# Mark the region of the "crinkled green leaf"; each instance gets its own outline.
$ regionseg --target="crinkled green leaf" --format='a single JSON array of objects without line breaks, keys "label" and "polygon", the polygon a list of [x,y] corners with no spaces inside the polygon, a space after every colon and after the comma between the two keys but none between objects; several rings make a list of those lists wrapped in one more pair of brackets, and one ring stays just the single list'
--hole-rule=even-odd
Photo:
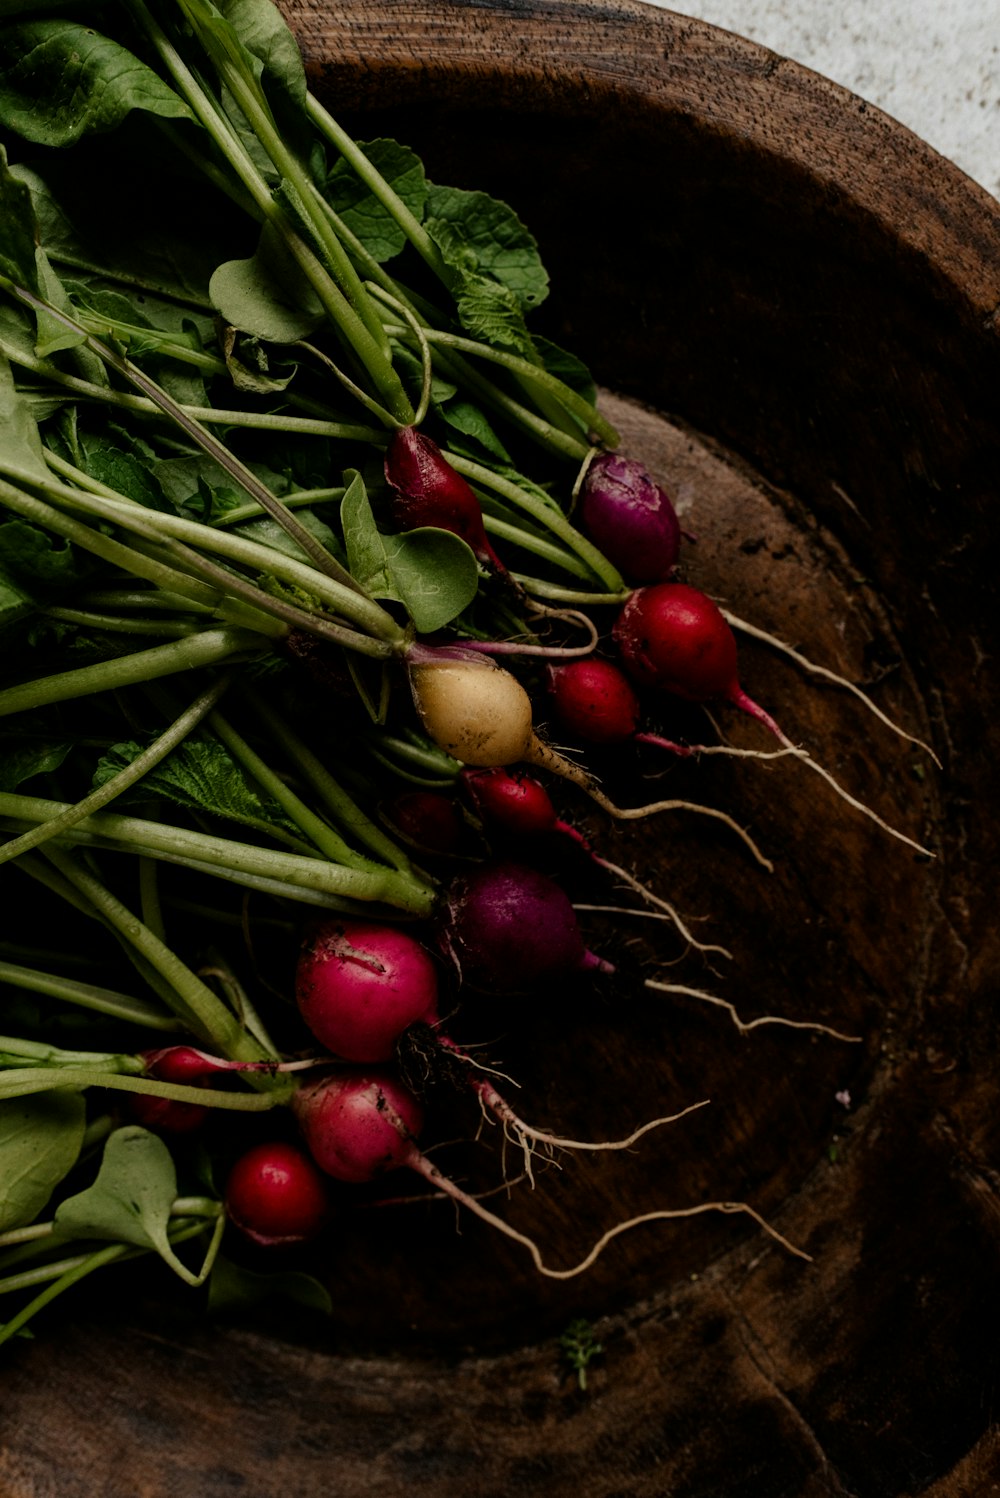
[{"label": "crinkled green leaf", "polygon": [[296,366],[285,361],[278,363],[272,358],[265,343],[254,335],[242,335],[234,327],[227,327],[224,331],[222,343],[227,368],[236,389],[263,395],[283,391],[294,377]]},{"label": "crinkled green leaf", "polygon": [[463,271],[457,276],[453,289],[458,315],[464,329],[474,337],[490,344],[508,348],[529,359],[534,357],[534,344],[525,324],[522,304],[510,288],[480,274]]},{"label": "crinkled green leaf", "polygon": [[485,193],[434,185],[427,197],[425,227],[455,270],[475,271],[499,282],[511,290],[524,310],[538,305],[547,296],[549,280],[538,251],[537,242],[509,206]]},{"label": "crinkled green leaf", "polygon": [[85,1126],[85,1107],[82,1093],[61,1087],[40,1095],[0,1101],[0,1231],[7,1231],[31,1223],[45,1208],[53,1191],[77,1161],[83,1142]]},{"label": "crinkled green leaf", "polygon": [[154,468],[155,459],[147,445],[120,427],[110,424],[106,432],[98,436],[88,435],[83,438],[82,447],[85,471],[90,476],[124,496],[156,511],[169,512],[172,508],[155,477]]},{"label": "crinkled green leaf", "polygon": [[4,147],[0,144],[0,274],[16,284],[37,293],[38,285],[35,256],[36,242],[36,220],[28,188],[10,172]]},{"label": "crinkled green leaf", "polygon": [[0,633],[31,613],[35,606],[30,596],[0,570]]},{"label": "crinkled green leaf", "polygon": [[478,591],[479,573],[475,556],[468,544],[453,533],[436,528],[426,527],[384,538],[386,557],[397,595],[402,599],[418,632],[432,633],[454,620],[472,601]]},{"label": "crinkled green leaf", "polygon": [[460,455],[481,461],[484,455],[505,464],[511,464],[510,456],[483,412],[467,400],[445,401],[437,407],[438,414],[453,430],[471,442],[451,437],[449,447]]},{"label": "crinkled green leaf", "polygon": [[[258,788],[219,740],[208,734],[190,736],[174,751],[144,776],[138,784],[120,798],[122,805],[164,798],[199,812],[206,812],[252,828],[280,828],[286,831],[297,831],[273,799]],[[93,780],[95,789],[105,783],[137,757],[144,747],[133,740],[114,745],[103,755],[96,768]]]},{"label": "crinkled green leaf", "polygon": [[57,19],[42,19],[4,26],[0,33],[0,118],[10,130],[35,143],[55,147],[69,146],[89,132],[104,132],[114,128],[135,108],[166,118],[192,118],[187,105],[150,68],[115,41],[80,23]]},{"label": "crinkled green leaf", "polygon": [[[401,252],[406,242],[405,234],[389,212],[345,160],[337,160],[327,178],[326,195],[333,208],[376,260],[383,263]],[[378,139],[359,144],[370,162],[419,221],[423,215],[428,189],[422,162],[412,150],[391,139]]]},{"label": "crinkled green leaf", "polygon": [[17,518],[0,523],[0,554],[3,558],[5,570],[17,581],[53,586],[68,586],[88,575],[93,569],[89,558],[79,552],[65,539]]},{"label": "crinkled green leaf", "polygon": [[48,478],[49,472],[44,456],[44,451],[35,418],[27,401],[17,389],[11,367],[7,359],[0,352],[0,446],[6,471],[13,468],[27,477]]}]

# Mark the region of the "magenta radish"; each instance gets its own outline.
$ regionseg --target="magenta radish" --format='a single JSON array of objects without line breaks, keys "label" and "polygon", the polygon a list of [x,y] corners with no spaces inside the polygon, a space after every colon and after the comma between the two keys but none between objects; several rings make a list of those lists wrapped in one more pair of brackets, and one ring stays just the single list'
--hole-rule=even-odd
[{"label": "magenta radish", "polygon": [[651,583],[667,577],[677,562],[681,538],[680,524],[673,505],[666,491],[656,483],[643,465],[636,460],[612,453],[603,453],[594,458],[587,470],[579,498],[579,518],[582,529],[630,583]]},{"label": "magenta radish", "polygon": [[505,573],[506,569],[496,554],[486,535],[480,504],[469,484],[448,462],[437,445],[415,427],[402,427],[395,431],[387,447],[384,466],[386,479],[394,495],[393,518],[401,528],[434,527],[452,532],[466,541],[482,564],[493,571]]},{"label": "magenta radish", "polygon": [[332,1207],[327,1180],[311,1159],[297,1146],[281,1141],[263,1143],[249,1150],[238,1159],[230,1171],[225,1192],[225,1209],[230,1220],[250,1240],[263,1247],[284,1247],[306,1242],[318,1236],[327,1222]]},{"label": "magenta radish", "polygon": [[612,1239],[643,1223],[698,1215],[710,1211],[747,1214],[792,1253],[808,1258],[767,1224],[754,1209],[741,1202],[710,1202],[691,1208],[655,1210],[619,1223],[604,1234],[577,1265],[560,1271],[547,1267],[535,1242],[487,1209],[482,1203],[455,1184],[420,1150],[417,1141],[423,1122],[423,1109],[408,1089],[388,1071],[336,1072],[301,1088],[292,1103],[308,1149],[319,1168],[339,1181],[351,1184],[367,1184],[396,1169],[413,1169],[439,1192],[455,1200],[504,1235],[527,1248],[539,1273],[549,1278],[568,1279],[588,1269]]},{"label": "magenta radish", "polygon": [[433,961],[418,941],[400,928],[363,920],[330,918],[314,925],[302,946],[296,973],[296,1000],[304,1021],[318,1040],[337,1056],[352,1062],[376,1063],[391,1060],[399,1036],[411,1025],[420,1021],[432,1026],[437,1023],[437,975]]},{"label": "magenta radish", "polygon": [[549,668],[549,689],[560,724],[577,737],[594,744],[611,744],[625,741],[635,734],[640,718],[640,706],[638,696],[625,674],[612,662],[594,656]]}]

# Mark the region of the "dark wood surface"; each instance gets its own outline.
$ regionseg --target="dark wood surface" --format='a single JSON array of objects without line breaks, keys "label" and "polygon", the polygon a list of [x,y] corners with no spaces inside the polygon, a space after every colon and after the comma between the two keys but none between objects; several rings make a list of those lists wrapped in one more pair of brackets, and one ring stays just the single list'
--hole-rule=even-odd
[{"label": "dark wood surface", "polygon": [[[967,1498],[1000,1490],[996,1429],[998,1185],[995,729],[1000,209],[903,128],[808,71],[699,23],[627,3],[425,3],[287,4],[319,91],[362,137],[390,131],[421,149],[434,179],[496,191],[533,227],[554,280],[544,328],[591,360],[627,440],[675,488],[689,531],[688,578],[872,689],[882,706],[934,740],[941,775],[853,703],[752,642],[742,652],[744,685],[884,815],[940,854],[929,864],[849,812],[797,767],[674,766],[654,787],[737,809],[778,865],[767,877],[731,842],[691,818],[599,833],[608,856],[637,867],[735,953],[723,979],[688,961],[675,974],[722,991],[746,1013],[806,1014],[864,1037],[859,1047],[772,1029],[744,1037],[696,1003],[573,988],[511,1016],[489,1005],[462,1020],[469,1038],[499,1039],[526,1115],[567,1133],[604,1138],[703,1095],[713,1106],[622,1157],[568,1162],[501,1207],[562,1266],[616,1219],[657,1206],[735,1198],[750,1201],[813,1260],[805,1265],[739,1218],[648,1226],[618,1241],[586,1277],[563,1284],[538,1278],[519,1249],[438,1205],[400,1208],[393,1236],[373,1217],[347,1222],[328,1269],[336,1313],[329,1325],[212,1326],[168,1289],[139,1303],[83,1297],[8,1355],[0,1374],[0,1491],[4,1498],[194,1498],[231,1491],[277,1498],[583,1494],[614,1498]],[[594,1319],[605,1349],[583,1394],[559,1357],[558,1334],[579,1314]],[[497,1152],[485,1147],[440,1157],[480,1187],[496,1177]],[[593,943],[616,947],[635,934],[616,918],[593,918]],[[437,1137],[468,1133],[474,1121],[457,1109]],[[725,726],[741,744],[761,739],[728,715]],[[651,972],[653,944],[630,951]]]}]

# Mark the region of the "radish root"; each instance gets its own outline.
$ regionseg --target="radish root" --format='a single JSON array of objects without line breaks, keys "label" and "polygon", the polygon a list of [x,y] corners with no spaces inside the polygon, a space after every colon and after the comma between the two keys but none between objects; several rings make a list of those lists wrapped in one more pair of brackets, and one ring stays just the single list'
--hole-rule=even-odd
[{"label": "radish root", "polygon": [[731,1002],[703,991],[679,985],[669,984],[653,979],[645,979],[644,987],[660,992],[681,994],[724,1009],[728,1012],[739,1033],[744,1034],[764,1025],[774,1025],[823,1033],[846,1043],[860,1043],[863,1037],[849,1035],[818,1022],[801,1021],[770,1015],[761,1016],[749,1021],[742,1020]]}]

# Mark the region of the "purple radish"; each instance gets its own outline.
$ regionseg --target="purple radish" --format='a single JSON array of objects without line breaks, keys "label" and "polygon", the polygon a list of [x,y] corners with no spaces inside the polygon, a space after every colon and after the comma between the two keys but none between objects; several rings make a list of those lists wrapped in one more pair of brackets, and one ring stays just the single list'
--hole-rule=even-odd
[{"label": "purple radish", "polygon": [[501,573],[507,571],[486,536],[480,504],[469,484],[448,462],[437,445],[415,427],[402,427],[395,431],[387,447],[384,466],[386,479],[394,495],[393,518],[405,531],[421,527],[434,527],[452,532],[468,543],[480,562],[489,569]]},{"label": "purple radish", "polygon": [[314,926],[302,946],[296,973],[296,1001],[305,1022],[317,1039],[336,1055],[351,1062],[374,1063],[391,1060],[400,1035],[413,1023],[437,1024],[437,976],[434,963],[420,943],[402,929],[380,923],[332,917]]},{"label": "purple radish", "polygon": [[235,1226],[254,1243],[264,1247],[285,1247],[309,1241],[321,1232],[330,1214],[331,1202],[326,1179],[310,1158],[294,1145],[280,1141],[262,1143],[249,1150],[236,1161],[228,1177],[225,1194],[226,1213]]},{"label": "purple radish", "polygon": [[667,577],[676,564],[681,540],[681,528],[674,506],[664,489],[656,483],[642,464],[636,460],[610,453],[601,453],[590,463],[581,489],[578,512],[582,529],[630,583],[651,583]]},{"label": "purple radish", "polygon": [[462,814],[452,797],[444,793],[426,790],[405,793],[395,798],[388,813],[395,828],[410,845],[429,853],[445,855],[457,855],[462,851],[466,840],[466,829]]},{"label": "purple radish", "polygon": [[[205,1122],[210,1109],[202,1105],[143,1093],[128,1094],[126,1105],[131,1116],[136,1122],[153,1131],[171,1135],[181,1135],[197,1131]],[[207,1079],[212,1073],[229,1069],[227,1063],[189,1046],[176,1045],[143,1052],[142,1056],[148,1075],[161,1081],[197,1086],[207,1085]]]},{"label": "purple radish", "polygon": [[513,861],[501,860],[481,866],[452,885],[440,940],[466,984],[490,992],[526,992],[552,977],[573,972],[613,972],[613,966],[586,949],[571,901],[555,882],[536,870]]}]

